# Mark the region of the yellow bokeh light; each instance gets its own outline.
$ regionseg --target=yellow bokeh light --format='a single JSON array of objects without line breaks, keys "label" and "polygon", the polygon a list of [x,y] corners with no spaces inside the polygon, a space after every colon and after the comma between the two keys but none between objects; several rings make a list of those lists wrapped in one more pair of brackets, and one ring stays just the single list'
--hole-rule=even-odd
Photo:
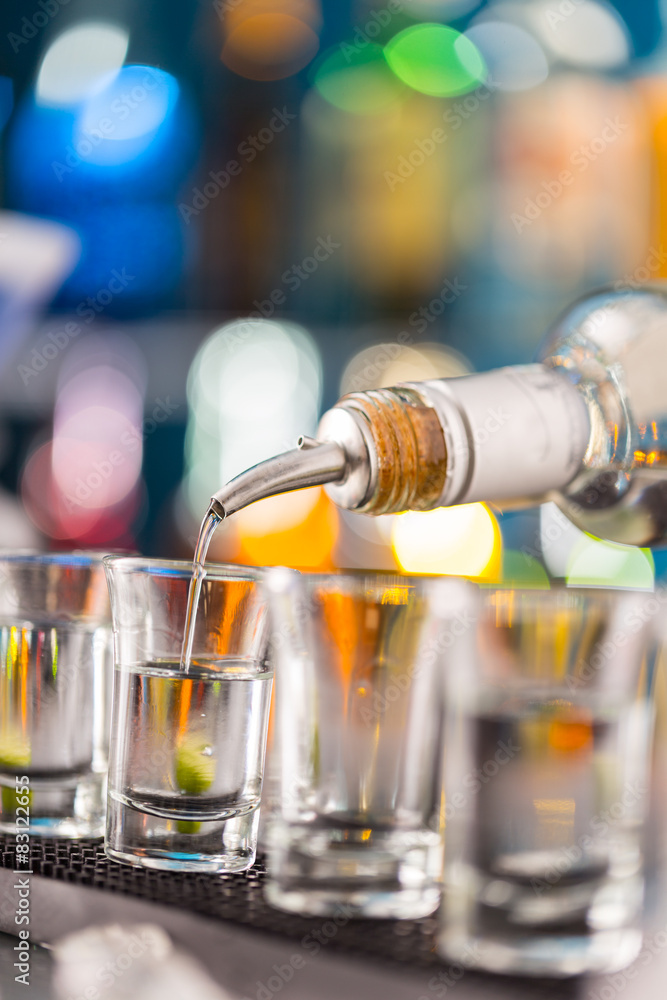
[{"label": "yellow bokeh light", "polygon": [[497,520],[485,504],[476,503],[438,509],[428,512],[408,512],[397,516],[392,533],[392,543],[395,556],[402,569],[408,573],[458,575],[486,581],[496,580],[501,572],[502,540]]},{"label": "yellow bokeh light", "polygon": [[253,565],[285,565],[301,569],[327,571],[333,569],[332,556],[338,532],[338,522],[335,507],[320,487],[268,498],[251,505],[234,516],[239,542],[238,561]]},{"label": "yellow bokeh light", "polygon": [[424,381],[430,379],[457,377],[471,372],[471,365],[464,356],[454,349],[435,343],[421,343],[410,347],[391,342],[372,345],[356,353],[347,364],[341,377],[340,394],[368,389],[394,386],[401,381]]}]

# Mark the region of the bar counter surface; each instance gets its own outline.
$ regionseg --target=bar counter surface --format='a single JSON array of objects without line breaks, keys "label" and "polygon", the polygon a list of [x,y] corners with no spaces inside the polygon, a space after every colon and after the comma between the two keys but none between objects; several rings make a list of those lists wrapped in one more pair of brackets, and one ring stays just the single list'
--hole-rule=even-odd
[{"label": "bar counter surface", "polygon": [[[453,996],[458,1000],[609,1000],[622,995],[625,1000],[664,1000],[667,977],[667,911],[650,904],[644,948],[633,967],[612,976],[584,979],[542,980],[482,975],[440,961],[434,952],[435,916],[416,921],[392,921],[303,918],[282,913],[265,904],[261,885],[267,871],[261,858],[248,872],[239,875],[207,876],[146,871],[112,864],[104,856],[101,841],[42,841],[33,841],[30,883],[30,940],[48,945],[66,935],[95,925],[153,923],[167,931],[175,943],[196,958],[231,997],[266,1000],[267,992],[284,1000],[438,1000]],[[52,961],[47,949],[32,952],[30,990],[14,982],[15,907],[14,840],[0,837],[0,989],[3,1000],[29,996],[35,1000],[53,1000],[50,984]],[[277,990],[276,970],[292,968],[292,977],[285,973]],[[653,882],[655,899],[665,894],[655,890],[662,878]]]}]

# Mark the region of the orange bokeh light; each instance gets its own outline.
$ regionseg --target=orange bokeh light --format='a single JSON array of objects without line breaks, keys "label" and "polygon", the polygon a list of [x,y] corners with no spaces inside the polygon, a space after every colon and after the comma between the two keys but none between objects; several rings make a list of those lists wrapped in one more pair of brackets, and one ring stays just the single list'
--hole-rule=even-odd
[{"label": "orange bokeh light", "polygon": [[591,748],[593,736],[592,724],[590,719],[573,713],[572,718],[557,719],[550,724],[548,738],[550,747],[561,753],[577,753]]},{"label": "orange bokeh light", "polygon": [[244,21],[254,16],[269,14],[285,14],[302,21],[318,33],[322,25],[322,12],[319,0],[231,0],[224,9],[224,26],[228,35]]},{"label": "orange bokeh light", "polygon": [[[338,531],[338,520],[334,505],[321,489],[317,487],[317,496],[313,504],[309,506],[301,520],[281,526],[281,517],[271,518],[272,507],[280,514],[280,506],[290,499],[290,494],[286,497],[272,497],[258,502],[248,509],[250,516],[244,517],[244,510],[236,515],[239,542],[238,561],[252,565],[283,565],[314,571],[328,571],[334,568],[332,558]],[[257,516],[262,510],[267,514],[267,520]]]},{"label": "orange bokeh light", "polygon": [[231,70],[246,78],[259,81],[279,80],[290,76],[302,69],[312,60],[319,48],[319,38],[311,26],[292,14],[277,11],[257,14],[239,20],[235,26],[231,25],[222,52],[222,60]]}]

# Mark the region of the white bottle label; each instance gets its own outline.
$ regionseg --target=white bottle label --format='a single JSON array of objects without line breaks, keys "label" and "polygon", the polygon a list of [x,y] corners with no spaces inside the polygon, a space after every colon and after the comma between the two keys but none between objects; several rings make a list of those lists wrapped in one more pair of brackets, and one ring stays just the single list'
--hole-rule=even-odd
[{"label": "white bottle label", "polygon": [[563,489],[580,470],[590,435],[590,425],[585,400],[565,375],[536,364],[501,369],[487,373],[421,383],[418,388],[440,415],[447,445],[447,476],[440,504],[444,505],[482,500],[495,501],[539,498],[551,490]]}]

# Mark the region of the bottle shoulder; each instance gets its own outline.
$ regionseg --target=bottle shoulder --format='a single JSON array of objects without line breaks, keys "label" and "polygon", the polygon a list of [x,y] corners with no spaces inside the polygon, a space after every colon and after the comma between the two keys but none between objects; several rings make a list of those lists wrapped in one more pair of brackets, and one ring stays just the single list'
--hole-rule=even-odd
[{"label": "bottle shoulder", "polygon": [[558,364],[574,371],[587,361],[593,371],[598,364],[602,370],[619,365],[625,367],[634,355],[660,354],[667,355],[667,283],[633,288],[606,288],[581,298],[560,315],[543,340],[537,353],[537,360],[552,366]]},{"label": "bottle shoulder", "polygon": [[667,366],[667,289],[663,284],[636,288],[606,288],[577,302],[561,316],[543,342],[538,358],[548,367],[559,369],[575,384],[586,401],[592,432],[580,474],[561,495],[561,506],[580,527],[608,538],[642,545],[665,534],[662,514],[667,488],[667,399],[664,373]]}]

